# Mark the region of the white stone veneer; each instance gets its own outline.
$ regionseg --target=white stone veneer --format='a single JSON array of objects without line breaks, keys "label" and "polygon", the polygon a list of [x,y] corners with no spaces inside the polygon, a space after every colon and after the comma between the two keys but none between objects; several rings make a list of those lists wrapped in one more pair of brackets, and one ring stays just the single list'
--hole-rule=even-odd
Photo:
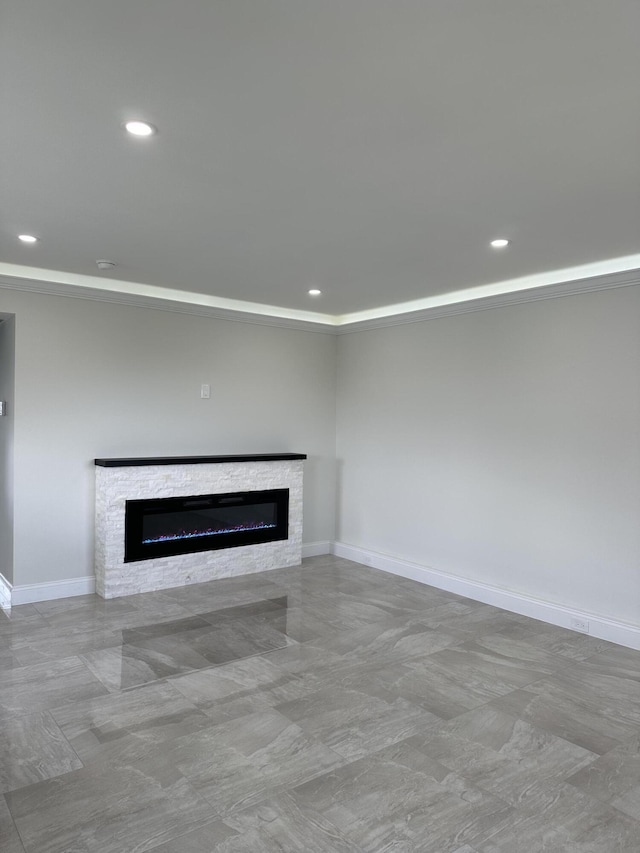
[{"label": "white stone veneer", "polygon": [[[285,460],[112,467],[96,466],[96,503],[95,556],[96,591],[103,599],[173,587],[300,564],[301,560],[302,534],[303,460]],[[125,504],[127,500],[176,497],[205,494],[289,488],[289,540],[124,563]]]}]

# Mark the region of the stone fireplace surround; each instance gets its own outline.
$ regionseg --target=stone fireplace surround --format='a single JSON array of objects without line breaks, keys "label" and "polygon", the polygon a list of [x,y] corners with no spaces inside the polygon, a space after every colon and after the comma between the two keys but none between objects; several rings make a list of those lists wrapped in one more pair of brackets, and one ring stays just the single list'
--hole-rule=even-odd
[{"label": "stone fireplace surround", "polygon": [[[306,454],[285,453],[248,455],[111,459],[95,459],[96,472],[95,555],[96,592],[104,598],[112,598],[300,564],[302,553],[302,529],[303,465]],[[207,551],[126,563],[124,557],[125,506],[127,500],[172,497],[187,497],[192,495],[272,489],[289,488],[289,539],[214,551]]]}]

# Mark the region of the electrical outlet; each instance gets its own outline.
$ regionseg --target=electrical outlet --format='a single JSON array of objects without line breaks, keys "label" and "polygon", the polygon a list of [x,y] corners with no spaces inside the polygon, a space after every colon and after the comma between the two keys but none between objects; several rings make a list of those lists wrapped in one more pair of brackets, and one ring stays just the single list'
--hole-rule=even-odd
[{"label": "electrical outlet", "polygon": [[589,633],[589,620],[573,617],[570,621],[570,627],[572,630],[584,633]]}]

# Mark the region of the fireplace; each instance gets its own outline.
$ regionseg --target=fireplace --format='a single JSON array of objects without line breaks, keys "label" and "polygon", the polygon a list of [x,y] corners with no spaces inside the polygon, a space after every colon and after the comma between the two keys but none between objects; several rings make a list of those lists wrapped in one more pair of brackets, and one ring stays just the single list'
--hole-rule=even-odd
[{"label": "fireplace", "polygon": [[103,598],[110,598],[197,583],[300,564],[302,555],[303,495],[303,465],[306,455],[294,453],[224,456],[96,458],[96,517],[95,556],[96,590]]},{"label": "fireplace", "polygon": [[169,556],[244,546],[288,539],[289,489],[271,489],[264,490],[125,501],[125,544],[124,563]]}]

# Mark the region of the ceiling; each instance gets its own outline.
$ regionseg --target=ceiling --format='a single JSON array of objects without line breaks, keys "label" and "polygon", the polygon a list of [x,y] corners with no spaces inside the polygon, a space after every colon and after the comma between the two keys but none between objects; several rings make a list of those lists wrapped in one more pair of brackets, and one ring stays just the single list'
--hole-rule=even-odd
[{"label": "ceiling", "polygon": [[[391,306],[574,266],[623,258],[618,267],[640,266],[640,3],[636,0],[564,0],[560,3],[504,0],[170,0],[3,0],[0,15],[1,132],[0,137],[0,272],[11,273],[27,265],[29,277],[92,284],[69,273],[183,291],[185,300],[240,300],[286,311],[355,316],[354,312],[385,312]],[[158,126],[157,136],[142,140],[126,135],[122,122],[140,117]],[[511,239],[509,248],[496,252],[487,245],[494,236]],[[118,263],[112,272],[100,274],[94,262],[104,258]],[[25,232],[39,236],[39,243],[25,247],[15,236]],[[306,292],[314,286],[323,292],[314,299]]]}]

